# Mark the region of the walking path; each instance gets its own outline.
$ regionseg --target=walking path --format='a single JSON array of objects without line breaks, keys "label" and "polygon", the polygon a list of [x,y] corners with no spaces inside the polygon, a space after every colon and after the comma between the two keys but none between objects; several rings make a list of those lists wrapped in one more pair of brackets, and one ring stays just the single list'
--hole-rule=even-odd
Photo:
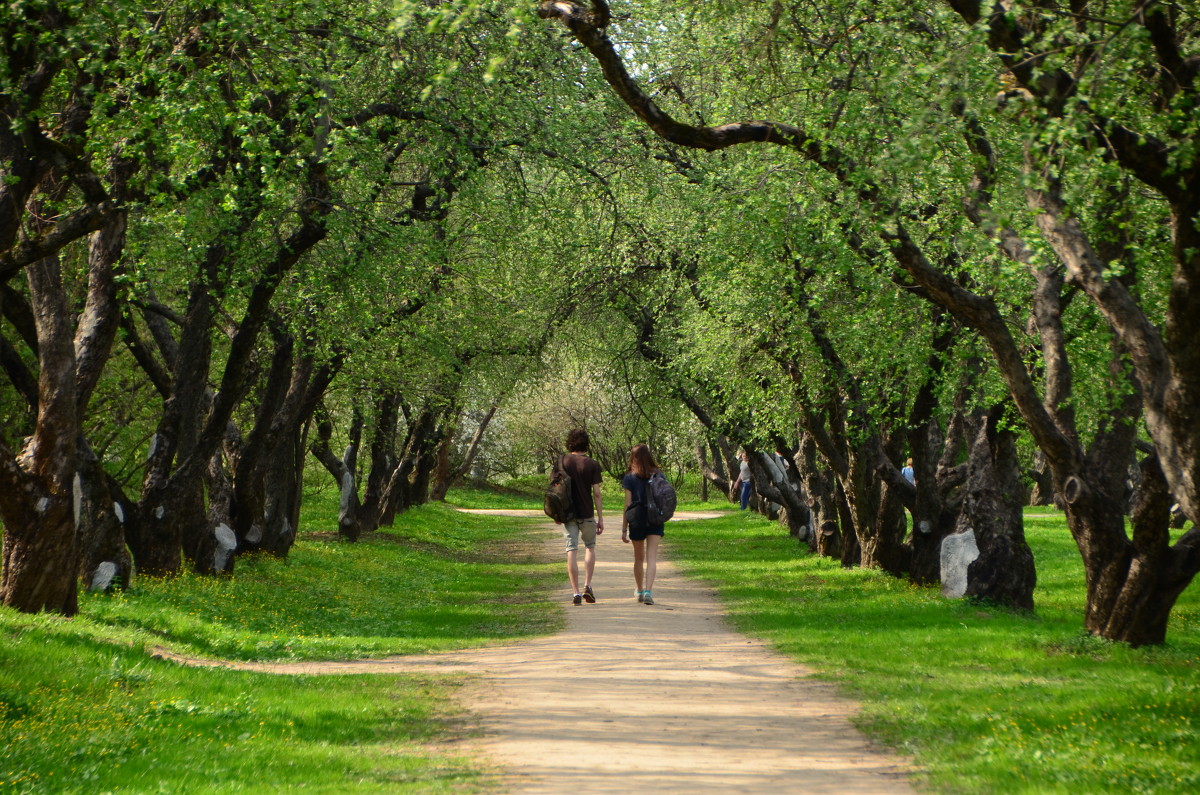
[{"label": "walking path", "polygon": [[[633,597],[632,553],[612,527],[600,539],[594,585],[598,603],[572,607],[564,570],[562,598],[568,615],[567,628],[558,635],[507,645],[451,653],[361,661],[281,664],[189,662],[285,673],[468,672],[482,676],[467,705],[482,720],[481,752],[501,765],[509,792],[531,795],[613,795],[640,792],[705,794],[754,793],[833,793],[853,795],[911,793],[905,762],[870,745],[850,722],[856,705],[838,696],[831,685],[808,678],[810,671],[779,656],[762,643],[730,631],[710,590],[695,582],[683,579],[669,561],[660,561],[654,606],[639,605]],[[561,559],[561,535],[547,528],[547,543]]]}]

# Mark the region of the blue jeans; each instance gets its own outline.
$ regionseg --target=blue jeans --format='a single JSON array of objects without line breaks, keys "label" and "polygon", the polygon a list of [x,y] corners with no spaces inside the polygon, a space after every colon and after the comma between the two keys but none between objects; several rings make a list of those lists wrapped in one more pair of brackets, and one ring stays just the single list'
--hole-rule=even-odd
[{"label": "blue jeans", "polygon": [[746,510],[748,507],[751,488],[751,482],[743,482],[741,485],[740,504],[742,510]]}]

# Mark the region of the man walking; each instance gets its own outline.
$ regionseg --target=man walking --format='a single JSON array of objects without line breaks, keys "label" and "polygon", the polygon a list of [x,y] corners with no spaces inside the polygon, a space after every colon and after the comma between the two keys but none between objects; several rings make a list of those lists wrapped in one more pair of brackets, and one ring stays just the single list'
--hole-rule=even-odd
[{"label": "man walking", "polygon": [[[590,438],[584,429],[574,429],[567,435],[566,444],[569,453],[563,458],[562,468],[571,477],[573,514],[575,518],[564,523],[568,572],[573,591],[573,604],[580,605],[584,600],[591,604],[596,601],[591,585],[595,563],[595,549],[596,539],[603,531],[601,487],[602,472],[598,463],[587,455],[590,447]],[[585,548],[584,557],[584,588],[580,591],[577,552],[581,540]]]}]

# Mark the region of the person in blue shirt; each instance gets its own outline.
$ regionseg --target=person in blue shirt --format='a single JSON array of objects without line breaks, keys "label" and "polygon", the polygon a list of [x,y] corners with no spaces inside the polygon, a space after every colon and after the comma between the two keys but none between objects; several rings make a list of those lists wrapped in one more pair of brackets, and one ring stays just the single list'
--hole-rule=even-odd
[{"label": "person in blue shirt", "polygon": [[631,451],[628,464],[628,471],[622,479],[622,486],[625,492],[625,508],[622,524],[622,541],[626,543],[632,542],[634,551],[634,576],[638,601],[648,605],[654,605],[652,590],[655,581],[657,552],[664,535],[664,524],[650,524],[647,519],[646,504],[646,490],[652,475],[660,470],[646,444],[637,444]]}]

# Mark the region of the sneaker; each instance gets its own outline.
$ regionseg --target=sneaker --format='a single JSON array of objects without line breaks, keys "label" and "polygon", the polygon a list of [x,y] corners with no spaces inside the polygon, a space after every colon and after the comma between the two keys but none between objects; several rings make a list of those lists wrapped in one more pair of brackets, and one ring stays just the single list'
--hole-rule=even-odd
[{"label": "sneaker", "polygon": [[639,603],[643,603],[645,598],[645,592],[640,590],[635,590],[637,600]]},{"label": "sneaker", "polygon": [[585,586],[582,596],[584,600],[589,603],[596,603],[596,598],[592,589],[590,586]]},{"label": "sneaker", "polygon": [[653,605],[654,603],[651,591],[648,590],[644,592],[643,599],[643,603],[647,605]]},{"label": "sneaker", "polygon": [[576,593],[573,597],[572,603],[575,605],[582,605],[582,594]]}]

